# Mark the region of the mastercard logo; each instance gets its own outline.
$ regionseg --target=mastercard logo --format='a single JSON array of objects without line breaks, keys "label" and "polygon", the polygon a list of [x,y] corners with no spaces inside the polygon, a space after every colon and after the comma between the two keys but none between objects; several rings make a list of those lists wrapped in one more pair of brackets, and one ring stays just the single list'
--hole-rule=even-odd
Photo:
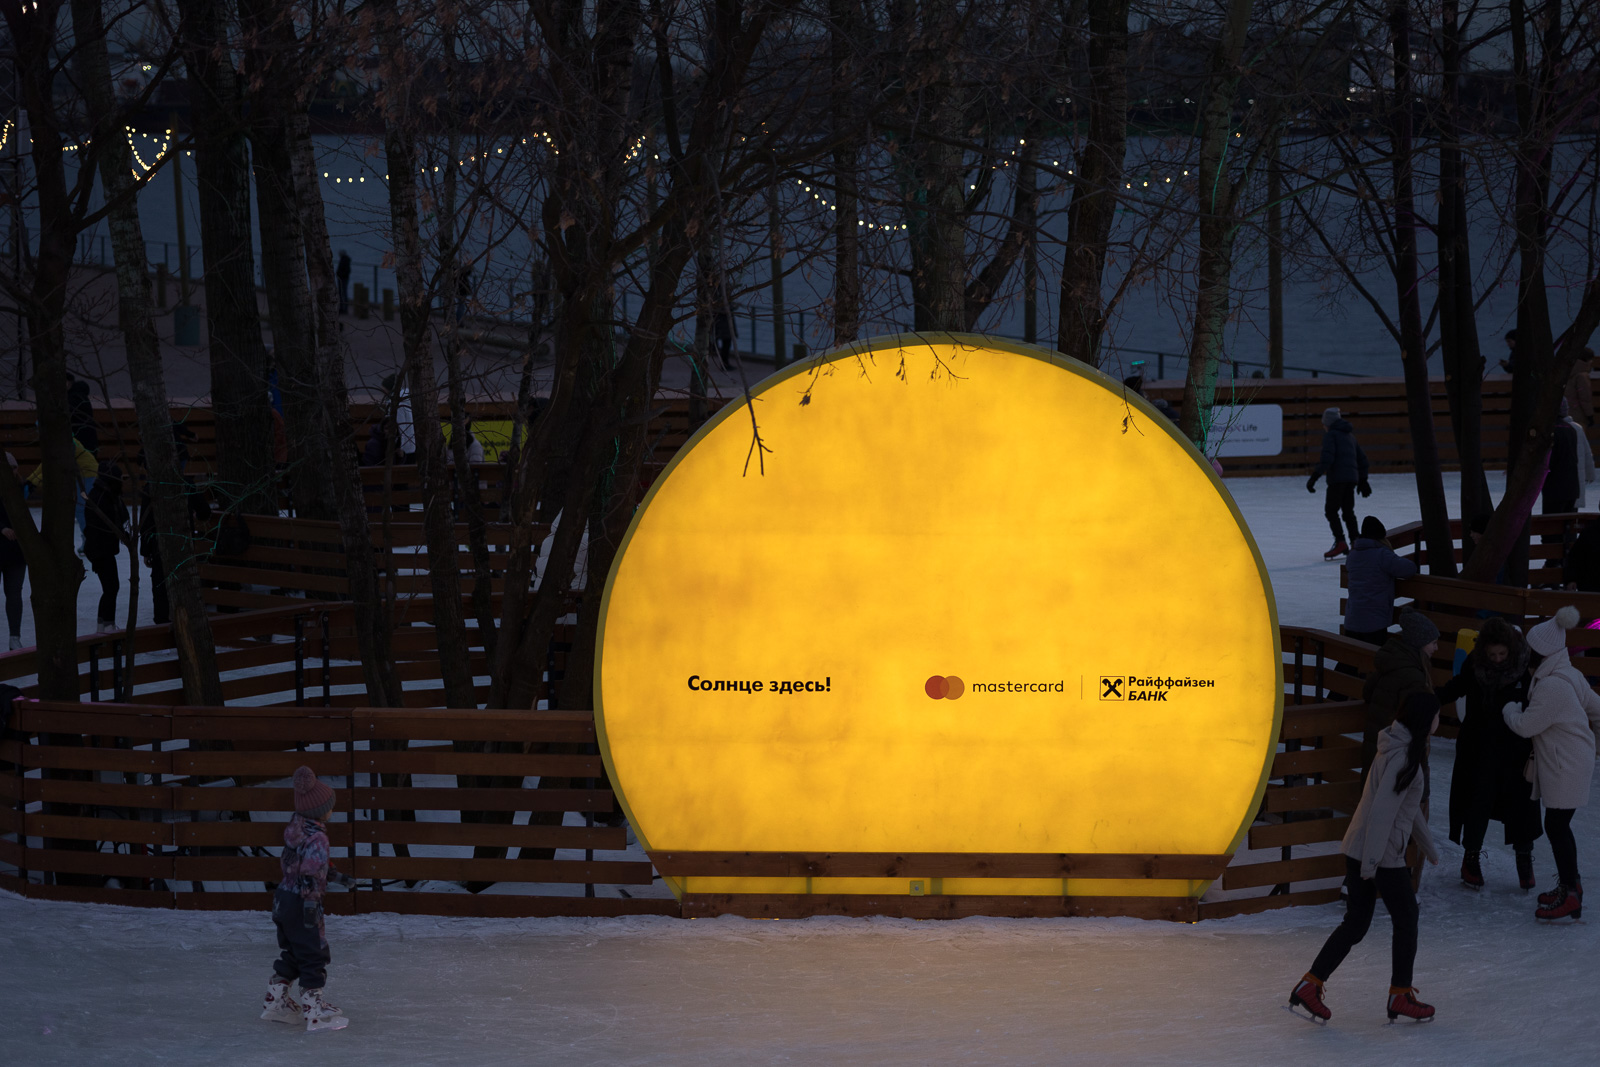
[{"label": "mastercard logo", "polygon": [[931,699],[958,699],[963,695],[965,688],[964,682],[957,676],[936,676],[929,677],[925,684],[925,691]]}]

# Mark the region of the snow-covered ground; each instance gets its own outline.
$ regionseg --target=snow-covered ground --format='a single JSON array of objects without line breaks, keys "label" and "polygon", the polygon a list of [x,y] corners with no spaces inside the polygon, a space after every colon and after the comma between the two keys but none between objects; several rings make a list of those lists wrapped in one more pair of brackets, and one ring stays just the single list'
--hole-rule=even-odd
[{"label": "snow-covered ground", "polygon": [[[1130,920],[667,920],[465,920],[392,916],[330,917],[331,995],[354,1019],[347,1031],[314,1035],[256,1020],[259,998],[277,948],[265,915],[164,912],[28,901],[0,893],[0,1064],[266,1065],[323,1062],[351,1065],[879,1063],[1396,1064],[1594,1064],[1600,1037],[1591,984],[1600,941],[1590,925],[1536,925],[1531,898],[1515,888],[1510,851],[1492,828],[1485,891],[1459,887],[1460,848],[1442,843],[1443,863],[1424,879],[1417,983],[1440,1017],[1428,1026],[1385,1024],[1390,929],[1381,908],[1370,935],[1329,983],[1333,1024],[1319,1029],[1280,1010],[1290,987],[1340,918],[1337,904],[1186,925]],[[1338,566],[1320,561],[1330,536],[1302,478],[1232,480],[1228,483],[1267,560],[1284,623],[1337,627]],[[1410,476],[1379,476],[1357,510],[1396,525],[1418,517]],[[1435,834],[1441,841],[1454,745],[1434,741]],[[1600,808],[1590,805],[1575,820],[1581,859],[1593,868],[1600,853]],[[1553,881],[1550,852],[1542,840],[1535,851],[1542,885]]]}]

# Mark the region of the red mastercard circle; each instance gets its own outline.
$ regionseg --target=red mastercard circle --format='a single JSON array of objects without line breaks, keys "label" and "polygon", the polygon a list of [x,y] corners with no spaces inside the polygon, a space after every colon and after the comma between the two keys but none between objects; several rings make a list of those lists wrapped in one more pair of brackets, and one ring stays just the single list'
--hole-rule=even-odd
[{"label": "red mastercard circle", "polygon": [[925,684],[925,690],[928,696],[933,699],[941,699],[947,696],[950,688],[946,677],[938,675],[928,678]]}]

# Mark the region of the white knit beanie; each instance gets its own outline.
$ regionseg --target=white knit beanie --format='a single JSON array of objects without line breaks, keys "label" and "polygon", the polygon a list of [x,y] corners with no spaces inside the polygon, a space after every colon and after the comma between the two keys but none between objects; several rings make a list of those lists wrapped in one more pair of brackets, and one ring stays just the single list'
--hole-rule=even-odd
[{"label": "white knit beanie", "polygon": [[1580,620],[1579,612],[1575,606],[1568,605],[1559,609],[1555,616],[1530,628],[1526,640],[1530,649],[1542,656],[1548,657],[1566,648],[1565,632],[1577,626]]}]

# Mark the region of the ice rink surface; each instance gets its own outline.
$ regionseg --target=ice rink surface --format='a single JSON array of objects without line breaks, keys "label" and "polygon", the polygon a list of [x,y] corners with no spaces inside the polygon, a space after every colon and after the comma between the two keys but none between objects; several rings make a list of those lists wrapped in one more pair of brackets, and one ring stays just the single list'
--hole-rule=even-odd
[{"label": "ice rink surface", "polygon": [[[1333,1023],[1317,1027],[1282,1010],[1288,992],[1342,913],[1335,904],[1187,925],[1131,920],[669,920],[461,920],[394,916],[330,917],[330,998],[353,1019],[344,1031],[312,1034],[255,1018],[276,945],[265,914],[178,913],[28,901],[0,893],[0,1065],[331,1065],[760,1064],[1244,1064],[1333,1065],[1594,1064],[1600,1057],[1600,1020],[1592,984],[1600,947],[1595,925],[1540,926],[1531,918],[1533,900],[1516,888],[1510,851],[1492,826],[1484,891],[1464,890],[1456,878],[1462,850],[1443,840],[1453,743],[1435,740],[1433,750],[1434,826],[1444,860],[1424,878],[1416,984],[1440,1014],[1433,1024],[1386,1024],[1389,924],[1381,907],[1370,934],[1328,984]],[[1320,560],[1331,538],[1302,477],[1228,482],[1268,562],[1283,622],[1337,628],[1338,567]],[[1396,526],[1417,516],[1411,476],[1379,476],[1357,510]],[[1600,864],[1600,812],[1591,804],[1574,821],[1583,864]],[[1553,882],[1551,854],[1542,839],[1535,851],[1541,888]]]}]

